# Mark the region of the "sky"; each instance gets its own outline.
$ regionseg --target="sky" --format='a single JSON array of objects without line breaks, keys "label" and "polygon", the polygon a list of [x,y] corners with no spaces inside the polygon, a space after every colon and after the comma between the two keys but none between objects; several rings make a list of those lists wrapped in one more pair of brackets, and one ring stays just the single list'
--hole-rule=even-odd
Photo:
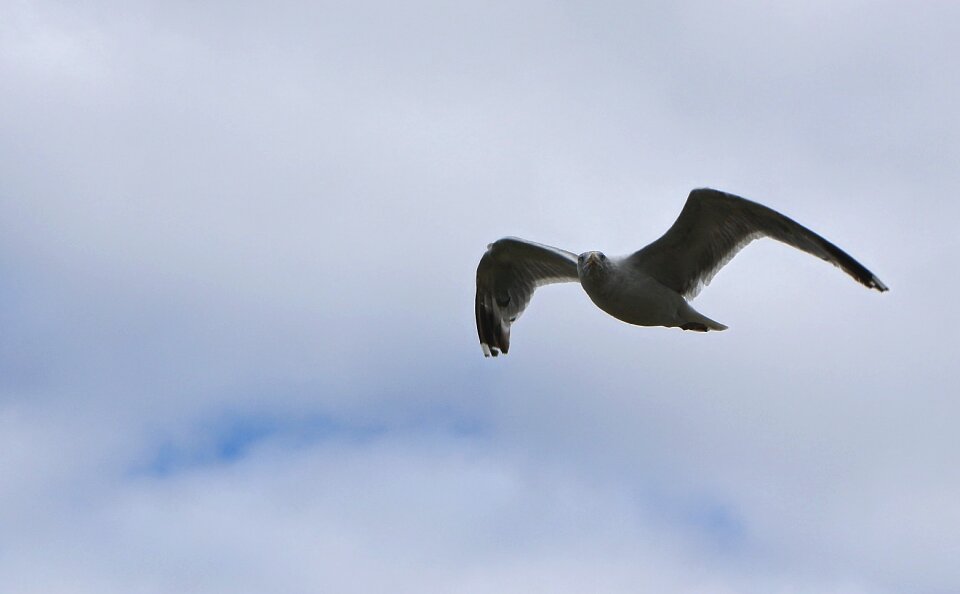
[{"label": "sky", "polygon": [[[0,580],[6,593],[576,592],[934,594],[960,592],[960,502],[956,314],[960,157],[959,4],[952,2],[299,2],[73,2],[1,0],[0,58]],[[472,314],[476,264],[488,243],[509,234],[574,251],[632,252],[660,235],[677,216],[690,189],[707,185],[766,203],[836,242],[890,285],[889,293],[870,292],[827,264],[769,240],[753,243],[719,274],[693,305],[731,329],[707,335],[625,325],[602,313],[575,284],[541,288],[513,330],[509,356],[483,358]]]}]

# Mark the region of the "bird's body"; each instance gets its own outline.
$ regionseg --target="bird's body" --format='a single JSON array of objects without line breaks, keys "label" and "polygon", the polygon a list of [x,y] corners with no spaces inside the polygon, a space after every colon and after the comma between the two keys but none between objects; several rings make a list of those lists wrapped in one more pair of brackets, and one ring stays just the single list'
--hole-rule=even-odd
[{"label": "bird's body", "polygon": [[888,289],[876,276],[834,244],[772,209],[739,197],[710,189],[692,191],[677,220],[663,236],[635,253],[620,257],[609,257],[600,252],[585,252],[579,256],[564,250],[516,238],[505,238],[491,244],[481,260],[477,272],[476,318],[479,337],[485,356],[508,352],[511,325],[523,311],[538,286],[559,282],[579,282],[592,301],[603,311],[627,323],[643,326],[664,326],[696,331],[725,330],[725,326],[699,313],[688,303],[737,252],[753,240],[762,237],[771,237],[832,263],[866,286],[882,292]]},{"label": "bird's body", "polygon": [[605,258],[593,266],[604,266],[602,271],[578,262],[579,283],[593,302],[602,310],[621,321],[640,326],[684,327],[688,329],[723,330],[725,326],[707,318],[692,308],[680,294],[666,287],[654,278],[646,274],[626,274],[629,264],[626,258],[614,257]]}]

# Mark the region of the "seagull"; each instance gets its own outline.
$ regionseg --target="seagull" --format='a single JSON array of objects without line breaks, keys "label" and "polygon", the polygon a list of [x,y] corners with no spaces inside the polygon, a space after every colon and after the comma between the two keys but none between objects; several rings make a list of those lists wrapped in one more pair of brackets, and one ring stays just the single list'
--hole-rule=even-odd
[{"label": "seagull", "polygon": [[728,327],[699,313],[689,303],[740,250],[755,239],[769,237],[830,262],[867,287],[882,292],[889,290],[873,273],[837,246],[789,218],[765,206],[738,196],[709,188],[702,188],[691,191],[678,218],[662,237],[636,252],[620,257],[608,256],[599,251],[590,251],[577,255],[568,251],[514,237],[503,238],[489,245],[477,268],[476,321],[480,343],[485,356],[495,356],[509,351],[511,326],[526,308],[536,288],[551,283],[579,282],[594,304],[613,317],[633,325],[673,327],[695,332],[722,331]]}]

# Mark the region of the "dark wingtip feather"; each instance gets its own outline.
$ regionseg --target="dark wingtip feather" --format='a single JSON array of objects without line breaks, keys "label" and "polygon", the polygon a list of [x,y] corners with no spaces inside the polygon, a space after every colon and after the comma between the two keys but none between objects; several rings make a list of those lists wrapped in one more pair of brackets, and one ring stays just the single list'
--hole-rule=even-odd
[{"label": "dark wingtip feather", "polygon": [[497,357],[500,353],[507,354],[509,347],[509,328],[500,323],[491,306],[485,302],[482,296],[478,293],[475,303],[475,313],[479,340],[485,356]]},{"label": "dark wingtip feather", "polygon": [[840,267],[856,280],[867,288],[874,289],[882,293],[890,290],[880,279],[861,264],[842,251],[837,249],[841,257],[839,259],[840,263]]},{"label": "dark wingtip feather", "polygon": [[890,289],[881,281],[876,276],[872,276],[870,283],[868,286],[877,290],[882,293],[887,291]]},{"label": "dark wingtip feather", "polygon": [[835,248],[839,255],[840,266],[849,274],[862,284],[868,288],[875,289],[881,293],[890,290],[887,286],[868,269],[838,248]]},{"label": "dark wingtip feather", "polygon": [[833,263],[861,284],[869,288],[875,289],[880,292],[884,292],[889,290],[887,286],[873,273],[863,265],[839,247],[813,232],[808,230],[810,234],[818,240],[828,253],[833,260]]}]

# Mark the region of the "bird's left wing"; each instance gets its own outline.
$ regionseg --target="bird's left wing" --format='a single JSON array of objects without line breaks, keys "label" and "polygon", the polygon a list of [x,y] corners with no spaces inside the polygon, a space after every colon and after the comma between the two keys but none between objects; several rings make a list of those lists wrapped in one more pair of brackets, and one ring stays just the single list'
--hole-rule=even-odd
[{"label": "bird's left wing", "polygon": [[701,288],[710,282],[715,273],[734,257],[739,250],[756,238],[770,237],[822,259],[838,267],[864,286],[883,292],[888,288],[869,270],[837,246],[789,218],[767,207],[732,194],[710,189],[696,189],[691,192],[678,218],[668,231],[660,238],[627,258],[627,263],[689,299],[695,297]]},{"label": "bird's left wing", "polygon": [[564,250],[508,236],[489,245],[477,268],[476,319],[479,338],[485,356],[496,356],[501,352],[506,354],[509,348],[510,326],[521,314],[529,302],[536,288],[546,284],[564,282],[578,282],[577,255]]}]

